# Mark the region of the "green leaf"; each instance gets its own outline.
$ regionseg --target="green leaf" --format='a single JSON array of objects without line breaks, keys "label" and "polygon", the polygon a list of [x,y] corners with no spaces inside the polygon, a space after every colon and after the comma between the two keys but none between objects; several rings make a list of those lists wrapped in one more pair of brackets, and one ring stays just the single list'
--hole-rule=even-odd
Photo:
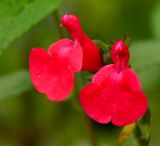
[{"label": "green leaf", "polygon": [[28,72],[23,70],[24,71],[21,71],[14,73],[11,74],[3,77],[0,77],[0,99],[2,99],[6,97],[13,96],[20,94],[30,89],[32,86],[30,78]]},{"label": "green leaf", "polygon": [[119,135],[118,138],[116,145],[117,146],[122,146],[128,138],[133,132],[136,126],[136,125],[137,124],[134,123],[124,126]]},{"label": "green leaf", "polygon": [[151,130],[150,132],[150,126],[151,116],[150,109],[148,109],[144,116],[143,115],[142,119],[139,120],[136,124],[135,132],[135,136],[140,146],[149,146],[151,133],[150,134]]},{"label": "green leaf", "polygon": [[6,1],[1,0],[0,3],[1,8],[0,11],[0,53],[1,53],[3,49],[7,48],[8,46],[13,40],[21,35],[38,22],[42,19],[48,15],[60,5],[61,0],[4,0]]},{"label": "green leaf", "polygon": [[[159,93],[160,73],[160,41],[158,40],[151,40],[149,41],[145,41],[137,42],[133,43],[130,50],[131,54],[131,65],[133,69],[137,72],[142,82],[142,86],[145,90],[145,92],[148,98],[149,104],[151,111],[152,115],[151,126],[151,141],[150,145],[153,146],[155,146],[160,145],[159,137],[160,121],[159,114],[160,108],[158,103],[159,103]],[[147,126],[143,126],[143,129],[141,135],[144,133],[144,136],[142,136],[146,139],[149,139],[149,135],[148,128],[150,128],[146,125]],[[131,145],[131,143],[125,146]],[[139,137],[139,138],[143,139],[140,137]]]},{"label": "green leaf", "polygon": [[122,38],[122,39],[128,47],[131,45],[132,37],[128,34],[124,34]]},{"label": "green leaf", "polygon": [[97,39],[92,41],[100,48],[103,53],[109,53],[111,46],[110,45],[103,42],[104,41],[98,40]]},{"label": "green leaf", "polygon": [[145,70],[149,68],[147,67],[153,67],[159,65],[160,65],[160,41],[158,40],[152,40],[150,41],[146,41],[133,43],[133,44],[130,50],[131,54],[131,60],[132,64],[131,64],[136,70],[140,71],[141,70]]},{"label": "green leaf", "polygon": [[100,48],[100,49],[102,57],[102,60],[103,64],[108,64],[112,63],[112,60],[110,56],[110,50],[113,45],[113,42],[111,41],[107,41],[106,43],[100,40],[96,40],[98,39],[92,41]]},{"label": "green leaf", "polygon": [[130,49],[131,55],[131,59],[130,64],[131,62],[131,67],[137,72],[139,76],[142,81],[143,87],[146,88],[154,88],[155,84],[160,76],[160,44],[159,40],[150,40],[152,41],[147,41],[137,42],[133,43],[133,44]]},{"label": "green leaf", "polygon": [[152,17],[152,22],[151,20],[152,24],[153,33],[156,37],[160,37],[160,24],[159,26],[160,22],[160,18],[159,20],[160,16],[160,3],[159,0],[156,6],[153,11],[152,15],[151,19]]}]

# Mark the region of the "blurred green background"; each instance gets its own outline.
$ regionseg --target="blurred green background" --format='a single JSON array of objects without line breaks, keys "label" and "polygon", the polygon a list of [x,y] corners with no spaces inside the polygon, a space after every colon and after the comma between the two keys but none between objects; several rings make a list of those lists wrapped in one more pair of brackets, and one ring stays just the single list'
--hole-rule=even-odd
[{"label": "blurred green background", "polygon": [[[45,95],[40,95],[33,87],[30,80],[28,72],[28,60],[30,50],[35,47],[42,47],[47,49],[49,45],[61,38],[56,27],[61,16],[67,13],[73,13],[79,16],[85,33],[93,39],[97,39],[105,41],[110,40],[115,40],[121,38],[123,34],[128,33],[132,38],[132,44],[130,48],[131,56],[131,65],[138,74],[142,82],[143,90],[147,95],[152,114],[151,125],[151,141],[150,146],[160,146],[160,68],[160,0],[101,0],[60,0],[1,0],[0,4],[0,88],[0,146],[92,146],[88,132],[94,133],[94,139],[96,139],[97,146],[114,146],[119,133],[121,129],[120,127],[115,127],[111,124],[103,125],[94,122],[88,119],[91,124],[93,132],[87,128],[84,114],[76,110],[77,97],[71,97],[67,100],[59,103],[54,103],[48,100]],[[123,146],[138,146],[131,134]],[[55,10],[59,18],[55,20]],[[69,36],[64,29],[65,37]]]}]

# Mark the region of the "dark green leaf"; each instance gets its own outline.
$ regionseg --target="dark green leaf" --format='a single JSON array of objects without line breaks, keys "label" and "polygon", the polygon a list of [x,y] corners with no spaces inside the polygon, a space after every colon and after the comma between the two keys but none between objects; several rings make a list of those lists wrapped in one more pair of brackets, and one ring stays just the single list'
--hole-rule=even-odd
[{"label": "dark green leaf", "polygon": [[113,42],[111,41],[107,41],[105,44],[103,41],[99,40],[93,40],[95,44],[99,47],[101,51],[102,59],[103,64],[108,64],[112,63],[112,61],[110,55],[110,50],[113,44]]},{"label": "dark green leaf", "polygon": [[143,116],[141,120],[139,120],[136,124],[135,132],[135,136],[140,146],[148,146],[150,142],[150,131],[151,133],[150,128],[151,114],[149,109],[148,109],[144,116]]},{"label": "dark green leaf", "polygon": [[107,44],[100,40],[93,40],[96,45],[100,48],[103,53],[109,53],[111,46],[108,44]]}]

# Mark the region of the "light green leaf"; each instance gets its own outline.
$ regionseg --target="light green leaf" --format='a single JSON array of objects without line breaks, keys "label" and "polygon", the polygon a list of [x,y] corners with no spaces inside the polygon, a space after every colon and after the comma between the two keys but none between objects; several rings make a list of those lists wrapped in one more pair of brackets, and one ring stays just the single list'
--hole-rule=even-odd
[{"label": "light green leaf", "polygon": [[160,24],[159,26],[160,22],[160,2],[158,2],[158,3],[154,9],[152,14],[151,17],[152,15],[151,19],[153,20],[151,20],[153,32],[155,36],[155,37],[159,37],[160,39]]},{"label": "light green leaf", "polygon": [[149,41],[146,41],[133,43],[133,44],[130,49],[131,55],[131,67],[137,72],[139,76],[142,81],[144,88],[154,88],[154,87],[160,76],[160,44],[159,40],[153,40]]},{"label": "light green leaf", "polygon": [[30,78],[28,72],[23,70],[24,71],[18,71],[20,72],[13,73],[9,75],[3,76],[5,77],[0,77],[0,99],[2,99],[6,97],[13,96],[20,94],[30,89],[32,86]]},{"label": "light green leaf", "polygon": [[0,8],[1,6],[0,13],[0,53],[1,53],[3,49],[7,48],[8,46],[13,40],[21,35],[38,22],[49,14],[54,10],[57,8],[61,1],[62,0],[1,0],[0,3]]}]

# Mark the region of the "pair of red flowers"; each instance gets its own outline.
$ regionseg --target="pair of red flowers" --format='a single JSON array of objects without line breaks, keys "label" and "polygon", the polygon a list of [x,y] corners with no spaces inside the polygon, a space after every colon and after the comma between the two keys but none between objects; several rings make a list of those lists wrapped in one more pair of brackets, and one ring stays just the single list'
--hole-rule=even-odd
[{"label": "pair of red flowers", "polygon": [[128,67],[129,56],[129,52],[127,47],[122,40],[117,41],[113,46],[111,50],[111,56],[114,64],[107,65],[103,66],[99,48],[83,33],[78,17],[74,15],[64,15],[61,20],[62,25],[69,31],[73,39],[73,40],[66,39],[62,39],[58,41],[51,45],[47,51],[41,48],[35,48],[31,51],[29,63],[30,67],[30,73],[32,81],[35,87],[38,91],[47,95],[50,100],[55,101],[60,101],[66,99],[70,94],[73,88],[74,82],[74,72],[79,72],[81,69],[89,71],[95,71],[100,70],[92,77],[92,82],[87,85],[81,90],[79,98],[81,104],[86,113],[93,119],[98,122],[103,124],[107,123],[111,121],[114,125],[121,126],[126,125],[136,121],[144,114],[146,110],[148,105],[146,97],[143,93],[141,89],[141,85],[139,80],[137,76],[132,69]]}]

